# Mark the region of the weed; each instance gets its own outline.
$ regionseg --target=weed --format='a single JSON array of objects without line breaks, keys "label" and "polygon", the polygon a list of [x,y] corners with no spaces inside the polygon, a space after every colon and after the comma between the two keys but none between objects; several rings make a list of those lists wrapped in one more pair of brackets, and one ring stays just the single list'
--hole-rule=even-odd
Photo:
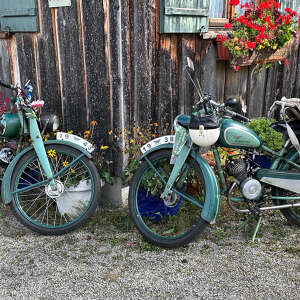
[{"label": "weed", "polygon": [[141,253],[149,251],[156,252],[162,252],[163,250],[162,248],[154,245],[142,239],[143,240],[139,241],[139,248]]}]

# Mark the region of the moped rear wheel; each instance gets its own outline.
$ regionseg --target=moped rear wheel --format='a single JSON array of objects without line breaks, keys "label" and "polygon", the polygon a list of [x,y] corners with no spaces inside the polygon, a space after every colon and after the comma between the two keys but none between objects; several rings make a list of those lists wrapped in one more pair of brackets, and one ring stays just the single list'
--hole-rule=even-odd
[{"label": "moped rear wheel", "polygon": [[[55,180],[57,189],[53,190],[49,183],[36,186],[40,182],[44,181],[46,177],[34,149],[24,155],[17,164],[12,175],[11,188],[12,191],[23,190],[14,194],[11,207],[18,220],[24,225],[32,230],[45,235],[58,235],[67,233],[76,229],[85,223],[92,215],[97,207],[100,194],[100,180],[99,175],[95,166],[91,160],[84,156],[67,170],[58,176]],[[81,152],[67,145],[47,145],[46,150],[52,170],[56,174],[78,157]]]},{"label": "moped rear wheel", "polygon": [[[132,219],[140,233],[150,242],[156,245],[169,248],[178,247],[188,243],[194,239],[209,224],[200,217],[204,203],[205,195],[205,187],[203,175],[199,166],[195,160],[189,157],[186,161],[182,169],[173,186],[177,193],[173,191],[168,198],[163,200],[160,196],[165,188],[165,185],[149,164],[144,160],[136,172],[130,187],[129,198],[129,210]],[[162,150],[149,155],[148,158],[154,167],[164,179],[166,183],[174,166],[170,164],[171,150]]]}]

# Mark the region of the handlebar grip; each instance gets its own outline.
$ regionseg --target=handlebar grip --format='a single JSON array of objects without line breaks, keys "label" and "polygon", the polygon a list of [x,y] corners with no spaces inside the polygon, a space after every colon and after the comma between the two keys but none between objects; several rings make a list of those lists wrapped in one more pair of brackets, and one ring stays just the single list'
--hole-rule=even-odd
[{"label": "handlebar grip", "polygon": [[228,113],[233,117],[240,120],[241,121],[246,122],[250,122],[250,119],[242,115],[237,113],[230,110],[226,110],[227,114]]},{"label": "handlebar grip", "polygon": [[13,89],[16,89],[16,87],[10,84],[5,83],[0,80],[0,85],[7,88],[15,90]]},{"label": "handlebar grip", "polygon": [[244,122],[250,122],[250,119],[246,117],[239,114],[236,114],[236,116],[234,116]]}]

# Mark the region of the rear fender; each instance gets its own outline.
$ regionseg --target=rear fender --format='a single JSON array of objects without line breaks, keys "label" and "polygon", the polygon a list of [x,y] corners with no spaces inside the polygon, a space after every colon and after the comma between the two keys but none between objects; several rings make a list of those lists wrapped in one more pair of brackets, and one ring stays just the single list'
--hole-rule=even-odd
[{"label": "rear fender", "polygon": [[[18,154],[16,156],[9,165],[6,170],[3,177],[1,187],[1,196],[3,203],[8,204],[12,201],[12,196],[10,187],[11,185],[11,181],[12,177],[15,167],[19,161],[24,155],[30,151],[34,151],[34,149],[32,146],[28,147],[23,150]],[[89,158],[91,159],[91,154],[83,148],[78,145],[75,144],[67,141],[54,140],[50,140],[46,142],[43,143],[46,145],[56,145],[61,144],[69,146],[83,153]]]},{"label": "rear fender", "polygon": [[[220,191],[217,179],[215,174],[205,159],[200,156],[197,151],[191,151],[190,155],[195,159],[202,171],[204,179],[206,192],[206,196],[204,206],[202,211],[201,216],[204,220],[211,224],[215,223],[218,215],[220,204]],[[160,145],[149,150],[143,154],[140,158],[141,161],[150,154],[160,150],[167,149],[172,149],[174,144],[168,144]]]}]

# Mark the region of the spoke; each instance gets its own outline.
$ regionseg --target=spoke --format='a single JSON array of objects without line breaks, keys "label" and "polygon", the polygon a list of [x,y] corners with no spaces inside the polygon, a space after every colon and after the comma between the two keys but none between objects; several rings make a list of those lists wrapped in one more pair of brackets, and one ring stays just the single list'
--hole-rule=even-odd
[{"label": "spoke", "polygon": [[42,179],[42,181],[45,180],[42,167],[41,166],[40,162],[41,161],[37,160],[38,164],[38,168],[39,168]]},{"label": "spoke", "polygon": [[32,217],[38,212],[46,205],[47,205],[47,202],[45,203],[41,206],[39,208],[35,213],[28,217]]},{"label": "spoke", "polygon": [[[25,211],[26,215],[27,213],[30,209],[35,203],[41,195],[45,194],[41,192],[35,199],[31,200],[32,201],[31,205],[29,204],[31,203],[27,204],[31,206],[29,207],[27,211]],[[26,200],[26,202],[30,202],[29,201],[30,200]],[[24,201],[25,200],[21,201],[24,202]]]}]

